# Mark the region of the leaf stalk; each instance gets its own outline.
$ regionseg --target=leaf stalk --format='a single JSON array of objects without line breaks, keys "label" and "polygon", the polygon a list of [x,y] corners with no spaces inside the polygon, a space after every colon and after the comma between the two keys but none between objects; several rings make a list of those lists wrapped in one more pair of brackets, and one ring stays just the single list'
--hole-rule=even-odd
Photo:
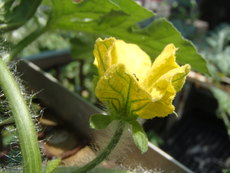
[{"label": "leaf stalk", "polygon": [[42,172],[41,161],[41,156],[39,148],[38,143],[37,137],[34,125],[28,108],[22,94],[21,93],[19,89],[18,85],[10,71],[7,66],[4,62],[2,58],[0,58],[0,85],[7,100],[13,116],[15,122],[21,150],[23,161],[23,172],[26,173],[40,173]]}]

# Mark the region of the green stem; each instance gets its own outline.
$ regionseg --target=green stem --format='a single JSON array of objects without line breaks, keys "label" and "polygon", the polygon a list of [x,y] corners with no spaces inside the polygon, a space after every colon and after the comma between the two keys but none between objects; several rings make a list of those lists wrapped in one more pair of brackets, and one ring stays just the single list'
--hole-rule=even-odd
[{"label": "green stem", "polygon": [[118,127],[111,140],[105,149],[93,160],[84,166],[72,172],[73,173],[85,173],[96,167],[98,165],[104,160],[105,160],[112,151],[115,148],[119,141],[121,137],[124,130],[125,124],[125,123],[120,121],[118,125]]},{"label": "green stem", "polygon": [[21,51],[35,40],[41,35],[45,32],[47,31],[47,26],[40,28],[31,33],[17,44],[18,45],[15,45],[5,59],[5,62],[8,63],[13,59],[16,58],[16,57]]},{"label": "green stem", "polygon": [[23,172],[26,173],[41,173],[41,156],[38,144],[37,137],[35,129],[30,113],[22,95],[20,92],[19,88],[11,73],[4,62],[3,61],[1,57],[0,60],[0,85],[6,98],[7,99],[12,113],[14,118],[18,135],[19,139],[20,146],[23,159]]}]

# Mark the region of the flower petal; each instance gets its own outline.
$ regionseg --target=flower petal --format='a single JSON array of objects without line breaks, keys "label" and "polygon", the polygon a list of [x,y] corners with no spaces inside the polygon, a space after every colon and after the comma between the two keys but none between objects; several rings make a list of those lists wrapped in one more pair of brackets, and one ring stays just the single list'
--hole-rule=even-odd
[{"label": "flower petal", "polygon": [[105,72],[112,64],[112,57],[107,55],[109,54],[108,53],[114,43],[115,43],[116,39],[111,37],[111,38],[106,39],[104,40],[100,39],[100,38],[96,40],[95,46],[94,48],[94,52],[93,52],[95,57],[94,64],[97,66],[98,70],[100,76],[103,76]]},{"label": "flower petal", "polygon": [[106,72],[104,76],[102,76],[97,84],[95,92],[97,97],[102,101],[108,103],[111,108],[117,112],[126,112],[128,116],[132,115],[136,115],[140,117],[145,119],[149,119],[155,117],[162,117],[166,116],[174,111],[174,106],[172,105],[172,101],[176,95],[176,91],[181,88],[184,83],[186,75],[187,75],[190,69],[190,65],[185,65],[181,67],[174,69],[170,71],[164,75],[157,81],[151,94],[145,91],[139,84],[133,76],[133,75],[128,73],[123,64],[115,64],[110,67]]},{"label": "flower petal", "polygon": [[106,72],[104,76],[100,78],[99,82],[97,84],[95,92],[98,99],[109,104],[109,106],[112,106],[113,110],[117,111],[118,112],[122,112],[128,114],[125,116],[129,116],[132,115],[137,111],[139,111],[143,107],[151,100],[151,96],[144,90],[141,88],[136,80],[133,76],[133,75],[128,73],[123,64],[118,64],[111,66]]},{"label": "flower petal", "polygon": [[142,50],[137,45],[133,44],[128,44],[121,40],[116,40],[116,41],[113,48],[111,50],[111,56],[117,61],[113,63],[125,64],[126,70],[135,75],[140,82],[142,82],[146,76],[149,71],[151,67],[151,60],[149,56]]},{"label": "flower petal", "polygon": [[151,94],[152,98],[152,101],[148,103],[148,105],[143,109],[136,113],[142,118],[146,118],[145,119],[156,117],[162,117],[166,116],[174,111],[174,107],[172,104],[172,102],[176,94],[176,92],[180,90],[184,84],[186,77],[190,70],[190,65],[184,65],[184,66],[173,69],[169,71],[165,74],[160,77],[155,83],[152,90]]},{"label": "flower petal", "polygon": [[153,100],[158,100],[162,98],[165,94],[167,92],[169,92],[173,94],[174,95],[181,89],[185,81],[186,77],[190,70],[190,65],[185,65],[171,70],[166,73],[163,75],[153,84],[151,94]]},{"label": "flower petal", "polygon": [[153,88],[154,83],[164,74],[171,70],[175,68],[178,68],[179,66],[175,61],[175,55],[176,49],[174,45],[172,44],[168,44],[161,53],[155,60],[152,66],[150,71],[149,71],[147,76],[144,81],[143,85],[149,93],[150,92],[151,92]]},{"label": "flower petal", "polygon": [[158,102],[151,102],[151,101],[144,107],[146,108],[142,109],[138,112],[137,113],[138,116],[144,119],[150,119],[156,117],[164,117],[172,113],[174,110],[175,109],[173,105],[169,102],[168,103],[166,102],[156,101]]},{"label": "flower petal", "polygon": [[95,46],[94,53],[95,59],[94,64],[98,67],[99,75],[102,76],[109,67],[114,64],[124,64],[127,70],[132,74],[136,76],[139,81],[143,81],[151,67],[151,61],[149,56],[136,45],[134,44],[128,44],[121,40],[117,40],[114,38],[109,38],[104,40],[98,39],[97,40]]}]

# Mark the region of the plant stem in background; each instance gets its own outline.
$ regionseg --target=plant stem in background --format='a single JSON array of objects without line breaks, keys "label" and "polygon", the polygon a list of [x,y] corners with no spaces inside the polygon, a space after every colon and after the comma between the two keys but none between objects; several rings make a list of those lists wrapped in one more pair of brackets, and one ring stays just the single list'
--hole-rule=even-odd
[{"label": "plant stem in background", "polygon": [[47,26],[40,28],[31,33],[17,44],[17,46],[16,44],[5,58],[5,62],[8,63],[13,59],[16,58],[16,57],[18,54],[19,53],[26,47],[40,36],[47,31]]},{"label": "plant stem in background", "polygon": [[89,171],[94,168],[107,158],[108,156],[116,146],[118,143],[123,133],[125,126],[125,122],[120,121],[118,125],[117,129],[108,145],[106,147],[96,158],[84,166],[72,172],[73,173],[87,173],[85,172]]},{"label": "plant stem in background", "polygon": [[23,159],[23,172],[26,173],[40,173],[42,172],[41,163],[41,156],[39,148],[38,143],[37,137],[34,125],[29,111],[25,101],[14,78],[4,62],[3,61],[1,57],[0,59],[0,85],[7,100],[14,118],[18,135],[19,139],[20,146]]}]

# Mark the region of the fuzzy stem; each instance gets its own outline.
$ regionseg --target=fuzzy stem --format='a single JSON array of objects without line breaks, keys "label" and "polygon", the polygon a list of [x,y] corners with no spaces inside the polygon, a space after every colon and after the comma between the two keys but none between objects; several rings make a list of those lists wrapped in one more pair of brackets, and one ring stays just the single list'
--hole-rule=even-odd
[{"label": "fuzzy stem", "polygon": [[15,45],[7,56],[6,55],[5,62],[8,63],[13,59],[16,58],[16,57],[18,54],[19,53],[26,47],[40,36],[45,32],[47,31],[47,26],[46,26],[42,28],[40,28],[38,29],[29,34],[29,35],[22,40],[16,45]]},{"label": "fuzzy stem", "polygon": [[73,173],[85,173],[96,167],[98,165],[104,160],[105,160],[112,151],[115,148],[119,141],[121,137],[124,130],[125,124],[124,122],[120,121],[118,125],[117,129],[109,143],[103,151],[93,160],[84,166],[72,172]]},{"label": "fuzzy stem", "polygon": [[0,60],[0,85],[6,98],[7,99],[12,113],[14,118],[18,135],[19,139],[20,146],[23,159],[23,172],[26,173],[41,173],[42,168],[41,167],[41,156],[38,144],[37,137],[34,125],[29,111],[25,101],[14,78],[4,62],[3,61],[1,57]]}]

